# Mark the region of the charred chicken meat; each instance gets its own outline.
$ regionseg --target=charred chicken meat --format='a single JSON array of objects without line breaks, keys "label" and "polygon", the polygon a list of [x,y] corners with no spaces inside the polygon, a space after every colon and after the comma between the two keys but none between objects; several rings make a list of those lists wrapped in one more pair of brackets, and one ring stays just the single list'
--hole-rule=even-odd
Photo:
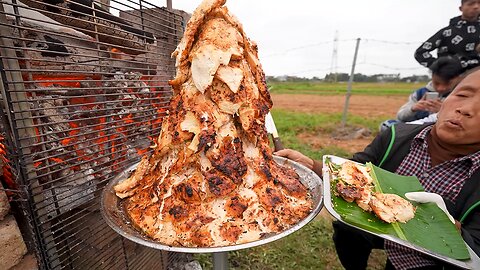
[{"label": "charred chicken meat", "polygon": [[312,201],[308,191],[293,169],[281,166],[273,160],[265,127],[265,116],[273,105],[266,86],[264,74],[258,58],[256,45],[248,39],[237,19],[231,15],[225,5],[225,0],[205,0],[194,12],[187,26],[182,40],[173,54],[176,59],[176,76],[170,83],[174,91],[168,115],[163,121],[162,130],[152,155],[144,157],[131,177],[114,187],[117,196],[124,199],[126,212],[136,227],[152,238],[166,245],[190,247],[213,247],[233,245],[259,240],[264,235],[283,231],[302,220],[312,211]]},{"label": "charred chicken meat", "polygon": [[335,192],[341,197],[348,202],[356,202],[359,207],[368,212],[372,212],[380,219],[388,223],[397,222],[406,222],[413,218],[415,213],[415,207],[407,200],[395,194],[389,194],[379,193],[374,191],[374,183],[370,174],[370,170],[365,166],[349,161],[341,165],[340,169],[331,169],[331,173],[336,176]]}]

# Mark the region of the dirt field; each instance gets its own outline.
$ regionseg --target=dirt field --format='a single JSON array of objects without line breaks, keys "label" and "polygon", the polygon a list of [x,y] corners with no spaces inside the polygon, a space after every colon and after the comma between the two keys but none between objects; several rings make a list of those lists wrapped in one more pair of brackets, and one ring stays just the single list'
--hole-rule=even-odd
[{"label": "dirt field", "polygon": [[[273,94],[272,97],[274,108],[281,109],[285,109],[302,112],[329,113],[339,113],[343,112],[345,101],[345,97],[340,95],[327,96],[319,95],[301,95],[279,94]],[[389,96],[353,95],[350,99],[349,113],[362,116],[379,116],[394,117],[398,109],[402,105],[407,101],[407,97],[399,96]]]},{"label": "dirt field", "polygon": [[[342,113],[345,101],[345,97],[340,95],[329,96],[313,95],[301,95],[279,94],[273,94],[272,97],[274,108],[301,112],[322,113]],[[376,116],[388,118],[394,118],[399,107],[407,101],[407,97],[399,96],[379,96],[355,95],[350,98],[349,114],[364,116]],[[306,143],[310,144],[312,147],[320,149],[329,145],[336,145],[352,153],[363,150],[373,139],[373,135],[363,137],[355,139],[341,140],[333,138],[331,134],[298,134],[298,138]]]}]

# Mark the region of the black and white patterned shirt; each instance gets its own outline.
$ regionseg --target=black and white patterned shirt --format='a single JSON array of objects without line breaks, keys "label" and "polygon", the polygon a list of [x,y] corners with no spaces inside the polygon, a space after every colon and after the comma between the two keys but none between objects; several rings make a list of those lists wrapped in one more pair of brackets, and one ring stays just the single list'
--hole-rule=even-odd
[{"label": "black and white patterned shirt", "polygon": [[432,51],[437,50],[437,57],[452,56],[458,57],[461,62],[464,69],[469,69],[480,65],[480,56],[476,49],[480,42],[480,21],[470,22],[463,20],[460,16],[451,19],[449,26],[442,29],[435,34],[422,44],[415,52],[415,59],[421,64],[429,68],[436,59],[431,53]]},{"label": "black and white patterned shirt", "polygon": [[[433,126],[429,126],[419,133],[412,142],[409,154],[405,158],[395,172],[401,175],[416,176],[426,191],[436,193],[442,196],[444,200],[448,200],[454,203],[464,184],[466,179],[470,178],[476,170],[480,168],[480,152],[445,162],[434,167],[431,166],[431,159],[428,153],[427,137]],[[435,262],[418,252],[395,243],[389,241],[385,241],[385,249],[390,260],[396,269],[407,269],[416,268],[424,266],[434,265]]]}]

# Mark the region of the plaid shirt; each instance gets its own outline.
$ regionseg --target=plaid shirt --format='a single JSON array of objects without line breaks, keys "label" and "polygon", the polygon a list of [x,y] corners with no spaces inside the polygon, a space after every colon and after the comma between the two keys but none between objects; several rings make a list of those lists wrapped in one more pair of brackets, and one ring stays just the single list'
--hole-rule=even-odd
[{"label": "plaid shirt", "polygon": [[[424,129],[413,139],[409,153],[404,159],[395,172],[401,175],[416,176],[426,191],[436,193],[440,195],[445,199],[449,200],[455,203],[456,199],[462,188],[465,180],[469,179],[480,166],[480,151],[471,155],[445,162],[434,167],[431,167],[431,159],[428,153],[427,141],[427,137],[433,126],[429,126]],[[424,266],[435,265],[434,261],[425,256],[420,253],[395,243],[389,241],[385,241],[385,249],[390,260],[396,269],[407,269],[416,268]]]}]

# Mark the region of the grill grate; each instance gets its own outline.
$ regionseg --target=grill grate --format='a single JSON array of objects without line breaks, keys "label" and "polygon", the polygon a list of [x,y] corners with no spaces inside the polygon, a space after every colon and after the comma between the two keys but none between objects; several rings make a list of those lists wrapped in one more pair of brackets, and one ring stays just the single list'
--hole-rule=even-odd
[{"label": "grill grate", "polygon": [[24,212],[26,240],[38,256],[40,269],[163,269],[177,260],[176,255],[143,247],[122,238],[109,228],[101,218],[99,203],[102,189],[110,179],[150,151],[149,147],[160,132],[162,118],[165,114],[172,94],[167,82],[174,76],[174,60],[169,58],[179,41],[188,17],[186,13],[166,9],[141,0],[108,1],[94,2],[90,0],[62,1],[32,0],[3,0],[0,10],[1,94],[1,121],[0,156],[3,163],[2,183],[11,198]]}]

